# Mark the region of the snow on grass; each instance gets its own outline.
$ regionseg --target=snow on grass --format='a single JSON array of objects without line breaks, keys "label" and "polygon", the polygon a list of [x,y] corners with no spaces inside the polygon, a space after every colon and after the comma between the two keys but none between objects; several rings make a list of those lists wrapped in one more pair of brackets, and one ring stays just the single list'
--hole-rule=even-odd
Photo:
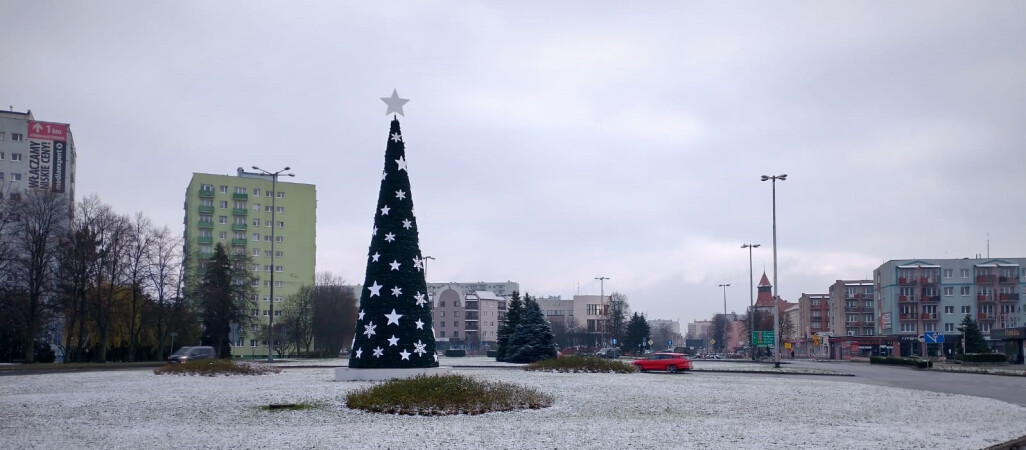
[{"label": "snow on grass", "polygon": [[[0,378],[0,433],[5,448],[504,448],[857,448],[871,449],[890,448],[980,448],[1026,434],[1026,408],[990,399],[907,390],[837,381],[810,380],[802,377],[738,376],[709,373],[663,374],[567,374],[486,368],[456,371],[485,380],[510,382],[537,389],[556,397],[551,408],[467,416],[415,417],[377,414],[347,409],[342,403],[345,393],[373,384],[369,382],[334,382],[332,369],[302,368],[256,377],[165,377],[146,370],[7,376]],[[308,403],[316,406],[310,410],[269,412],[259,409],[271,403]]]}]

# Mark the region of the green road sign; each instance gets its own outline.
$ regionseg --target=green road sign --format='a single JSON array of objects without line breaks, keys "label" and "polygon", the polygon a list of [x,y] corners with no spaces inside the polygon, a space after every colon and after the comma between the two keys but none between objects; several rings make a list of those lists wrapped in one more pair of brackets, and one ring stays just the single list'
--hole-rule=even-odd
[{"label": "green road sign", "polygon": [[752,339],[756,346],[764,346],[768,347],[773,345],[774,337],[774,331],[753,331],[752,334]]}]

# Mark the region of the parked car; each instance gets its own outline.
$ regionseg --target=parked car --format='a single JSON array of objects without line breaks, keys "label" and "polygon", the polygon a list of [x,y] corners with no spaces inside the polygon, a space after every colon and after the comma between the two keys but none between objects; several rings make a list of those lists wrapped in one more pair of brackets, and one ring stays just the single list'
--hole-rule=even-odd
[{"label": "parked car", "polygon": [[693,369],[692,361],[684,355],[679,353],[658,352],[641,359],[638,359],[632,362],[642,372],[653,370],[664,371],[674,373],[681,371]]},{"label": "parked car", "polygon": [[615,359],[620,357],[620,349],[618,348],[606,347],[608,348],[603,348],[596,352],[595,355],[596,357]]},{"label": "parked car", "polygon": [[209,346],[194,346],[190,347],[182,347],[168,358],[168,364],[179,363],[183,363],[197,360],[210,359],[215,359],[215,351],[213,347]]}]

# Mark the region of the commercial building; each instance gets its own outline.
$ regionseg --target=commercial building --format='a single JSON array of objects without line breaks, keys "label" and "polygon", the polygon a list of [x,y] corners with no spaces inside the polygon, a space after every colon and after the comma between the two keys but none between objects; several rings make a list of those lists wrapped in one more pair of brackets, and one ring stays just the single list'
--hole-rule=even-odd
[{"label": "commercial building", "polygon": [[872,280],[837,280],[828,288],[829,296],[831,326],[829,330],[835,336],[877,336],[876,325],[875,290]]},{"label": "commercial building", "polygon": [[316,190],[314,185],[279,181],[273,183],[269,175],[246,172],[240,167],[235,175],[194,173],[186,190],[184,222],[184,250],[187,258],[186,287],[195,286],[198,281],[200,262],[212,256],[216,244],[222,244],[233,259],[244,260],[256,278],[250,314],[253,320],[248,327],[234,327],[231,338],[233,356],[250,357],[266,357],[268,353],[266,326],[270,320],[270,304],[273,290],[274,320],[280,321],[285,300],[304,286],[313,286],[315,274],[316,236]]},{"label": "commercial building", "polygon": [[0,195],[18,198],[27,190],[36,189],[49,191],[64,196],[69,205],[69,215],[75,200],[76,149],[69,124],[53,122],[37,121],[31,111],[23,113],[11,111],[0,111]]},{"label": "commercial building", "polygon": [[432,304],[432,321],[437,347],[443,350],[449,348],[464,348],[471,352],[484,351],[495,348],[498,331],[505,319],[506,304],[513,292],[519,292],[519,284],[511,281],[506,282],[444,283],[427,283],[428,297]]},{"label": "commercial building", "polygon": [[[913,260],[890,260],[873,270],[877,304],[879,334],[900,336],[902,355],[947,356],[954,351],[953,345],[960,333],[959,326],[965,316],[970,316],[975,320],[992,350],[1003,351],[1012,355],[1021,354],[1021,340],[1016,340],[1017,331],[992,333],[996,330],[1016,330],[1025,324],[1023,312],[1023,295],[1026,291],[1026,258],[967,258],[963,259]],[[944,343],[934,343],[927,337],[936,334],[944,335]],[[1006,343],[1018,343],[1020,349],[1006,348]],[[1007,341],[1003,340],[1007,336],[1013,336]]]}]

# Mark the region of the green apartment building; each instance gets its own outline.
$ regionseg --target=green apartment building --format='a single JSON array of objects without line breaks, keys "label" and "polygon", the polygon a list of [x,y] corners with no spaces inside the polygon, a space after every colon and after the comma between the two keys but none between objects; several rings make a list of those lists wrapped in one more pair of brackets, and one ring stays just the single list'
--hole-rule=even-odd
[{"label": "green apartment building", "polygon": [[184,247],[187,260],[186,287],[198,282],[196,270],[199,258],[210,258],[217,243],[221,243],[233,258],[248,259],[249,268],[258,279],[254,286],[251,311],[252,323],[233,327],[231,339],[233,356],[247,358],[268,356],[266,327],[269,321],[270,303],[273,289],[275,323],[281,319],[284,300],[304,286],[313,286],[315,277],[316,233],[316,190],[314,185],[281,181],[285,176],[280,174],[275,184],[269,175],[244,171],[239,167],[236,176],[194,173],[186,191]]}]

